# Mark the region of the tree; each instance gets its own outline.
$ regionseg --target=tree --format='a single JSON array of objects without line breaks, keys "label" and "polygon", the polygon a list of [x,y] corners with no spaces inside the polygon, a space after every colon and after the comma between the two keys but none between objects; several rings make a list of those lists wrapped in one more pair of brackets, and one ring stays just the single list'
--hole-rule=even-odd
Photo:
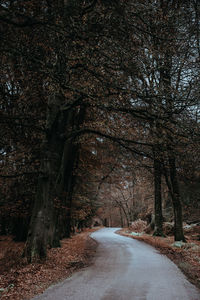
[{"label": "tree", "polygon": [[[1,154],[3,167],[2,180],[7,180],[7,189],[3,192],[5,212],[7,203],[10,210],[12,194],[5,198],[9,186],[15,185],[19,188],[19,178],[30,185],[22,187],[23,193],[30,196],[23,198],[23,204],[28,202],[25,228],[31,217],[26,249],[26,254],[29,260],[45,256],[47,247],[59,246],[60,237],[69,236],[72,221],[84,223],[84,218],[88,220],[94,213],[98,196],[98,184],[91,179],[109,186],[107,180],[113,172],[113,166],[119,177],[120,164],[107,155],[103,159],[104,173],[99,168],[95,177],[89,161],[92,155],[90,141],[97,143],[97,136],[107,142],[102,143],[117,151],[120,158],[122,150],[131,151],[133,160],[140,162],[141,167],[154,168],[154,188],[156,224],[155,234],[162,235],[162,215],[161,182],[164,174],[170,192],[174,208],[175,224],[175,239],[183,240],[181,203],[178,182],[179,171],[178,158],[182,143],[190,140],[188,133],[193,127],[184,130],[186,116],[194,119],[195,112],[199,113],[198,93],[199,25],[199,7],[197,1],[181,4],[177,1],[82,1],[1,1],[0,14],[2,36],[1,81],[1,91],[3,114],[1,131],[6,136],[2,139]],[[2,217],[2,225],[9,217],[9,213],[4,213]],[[83,177],[86,169],[89,175],[87,180]],[[14,196],[17,208],[18,202],[19,194]],[[83,154],[87,158],[83,164]],[[99,145],[98,154],[102,153]],[[4,30],[6,24],[8,31]],[[15,128],[19,130],[18,136]]]}]

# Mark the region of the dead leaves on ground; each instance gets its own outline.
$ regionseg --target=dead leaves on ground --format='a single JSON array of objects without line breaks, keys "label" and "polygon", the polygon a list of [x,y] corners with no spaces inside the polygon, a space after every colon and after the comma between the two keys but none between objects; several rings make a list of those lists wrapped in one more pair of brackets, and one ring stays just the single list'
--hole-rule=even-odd
[{"label": "dead leaves on ground", "polygon": [[69,239],[65,239],[61,241],[62,247],[60,248],[56,248],[48,250],[48,258],[45,262],[41,263],[27,264],[22,255],[24,247],[24,243],[16,243],[12,241],[11,237],[0,237],[0,295],[1,299],[17,300],[28,299],[32,298],[35,295],[42,292],[50,285],[57,282],[62,279],[68,277],[76,270],[87,265],[89,262],[89,258],[95,250],[96,243],[89,239],[89,235],[93,230],[88,230]]}]

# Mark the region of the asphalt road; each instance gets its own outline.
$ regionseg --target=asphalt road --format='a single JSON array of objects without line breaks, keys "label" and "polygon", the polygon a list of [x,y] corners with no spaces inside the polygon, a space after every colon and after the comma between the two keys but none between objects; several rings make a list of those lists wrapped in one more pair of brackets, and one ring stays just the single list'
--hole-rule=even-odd
[{"label": "asphalt road", "polygon": [[200,291],[190,284],[185,277],[179,270],[173,262],[163,255],[159,254],[154,248],[142,242],[115,234],[116,228],[105,228],[93,233],[92,236],[99,244],[96,255],[94,260],[94,264],[76,273],[70,278],[48,289],[41,295],[34,298],[34,300],[101,300],[179,300],[200,300]]}]

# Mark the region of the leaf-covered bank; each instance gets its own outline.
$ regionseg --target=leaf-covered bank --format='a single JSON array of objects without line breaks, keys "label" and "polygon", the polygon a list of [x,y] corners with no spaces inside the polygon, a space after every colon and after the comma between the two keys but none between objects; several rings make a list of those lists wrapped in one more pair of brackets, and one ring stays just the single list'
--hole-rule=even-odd
[{"label": "leaf-covered bank", "polygon": [[73,272],[88,265],[89,264],[97,246],[96,242],[88,236],[97,229],[88,229],[83,232],[74,236],[69,239],[65,239],[61,240],[62,248],[53,248],[48,251],[48,258],[45,262],[27,264],[22,255],[24,247],[24,243],[15,243],[10,238],[3,236],[0,237],[0,292],[1,299],[17,300],[30,299],[35,295],[43,292],[46,288],[55,283],[72,275]]}]

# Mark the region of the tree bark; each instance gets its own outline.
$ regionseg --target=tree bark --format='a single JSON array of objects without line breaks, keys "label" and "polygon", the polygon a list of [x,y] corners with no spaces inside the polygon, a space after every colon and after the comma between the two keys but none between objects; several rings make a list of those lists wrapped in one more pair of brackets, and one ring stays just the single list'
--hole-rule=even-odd
[{"label": "tree bark", "polygon": [[27,240],[25,254],[29,262],[39,258],[45,258],[47,247],[59,246],[58,241],[55,240],[57,223],[55,205],[60,196],[57,182],[60,169],[65,141],[61,137],[66,127],[67,121],[69,117],[67,112],[62,112],[60,108],[64,100],[60,94],[54,94],[49,100],[47,112],[46,131],[41,151],[42,155],[43,154],[41,162],[40,175],[38,181],[37,191]]},{"label": "tree bark", "polygon": [[157,146],[154,146],[153,152],[154,158],[154,201],[155,221],[155,226],[153,235],[156,236],[164,236],[163,231],[163,224],[162,205],[161,185],[161,178],[162,174],[161,169],[160,155],[159,150]]},{"label": "tree bark", "polygon": [[121,226],[123,229],[124,224],[123,223],[123,215],[121,207],[119,207],[120,217]]},{"label": "tree bark", "polygon": [[174,214],[174,235],[175,241],[183,241],[185,242],[186,240],[184,236],[183,230],[182,219],[182,206],[180,198],[179,186],[178,181],[176,167],[176,162],[175,157],[172,151],[170,151],[168,155],[169,155],[169,165],[170,177],[172,193],[171,192],[173,206]]}]

